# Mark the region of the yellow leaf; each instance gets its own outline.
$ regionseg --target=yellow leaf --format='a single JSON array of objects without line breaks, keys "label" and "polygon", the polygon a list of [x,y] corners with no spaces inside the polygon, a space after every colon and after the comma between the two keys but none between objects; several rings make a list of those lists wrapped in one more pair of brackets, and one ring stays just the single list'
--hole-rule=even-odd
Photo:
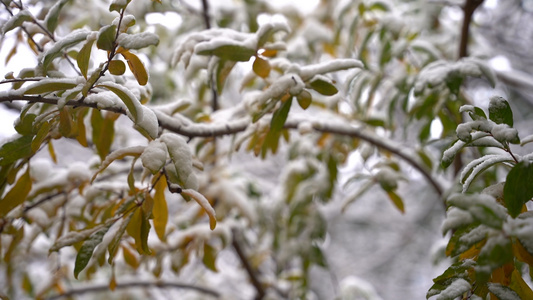
[{"label": "yellow leaf", "polygon": [[117,284],[115,276],[114,271],[113,271],[111,279],[109,283],[109,288],[112,292],[113,291],[116,289]]},{"label": "yellow leaf", "polygon": [[403,201],[397,194],[392,191],[388,191],[387,193],[389,197],[395,206],[403,213],[405,213],[405,210]]},{"label": "yellow leaf", "polygon": [[136,269],[139,267],[139,263],[137,259],[135,254],[127,247],[126,246],[122,246],[123,254],[125,262],[129,265],[134,269]]},{"label": "yellow leaf", "polygon": [[517,269],[515,269],[512,274],[511,279],[511,284],[508,286],[512,289],[520,296],[520,299],[533,299],[533,292],[529,286],[527,284],[522,277],[520,273]]},{"label": "yellow leaf", "polygon": [[73,122],[70,114],[67,108],[64,107],[64,108],[60,110],[59,115],[59,131],[63,137],[71,137],[72,130],[73,126]]},{"label": "yellow leaf", "polygon": [[143,210],[138,207],[134,212],[130,222],[129,223],[126,229],[127,233],[132,237],[134,238],[136,247],[139,253],[142,254],[141,237],[141,229],[142,215],[142,211]]},{"label": "yellow leaf", "polygon": [[124,62],[121,60],[113,60],[109,62],[108,68],[111,74],[116,75],[121,75],[125,73],[126,68]]},{"label": "yellow leaf", "polygon": [[143,64],[139,58],[134,54],[130,52],[127,50],[123,50],[120,52],[127,61],[129,67],[131,71],[140,85],[146,85],[148,81],[148,74]]},{"label": "yellow leaf", "polygon": [[51,158],[53,162],[57,164],[57,158],[51,139],[48,143],[48,150]]},{"label": "yellow leaf", "polygon": [[518,239],[517,239],[513,242],[512,246],[514,254],[519,260],[524,262],[530,265],[530,268],[533,267],[533,255],[529,253]]},{"label": "yellow leaf", "polygon": [[263,78],[265,78],[269,76],[271,69],[271,67],[268,61],[258,56],[257,56],[253,64],[253,69],[254,73]]},{"label": "yellow leaf", "polygon": [[78,112],[77,117],[77,131],[78,133],[76,137],[81,146],[88,147],[88,144],[86,136],[86,127],[84,121],[85,115],[88,111],[88,108],[84,108]]},{"label": "yellow leaf", "polygon": [[157,182],[154,187],[155,192],[154,197],[154,204],[152,212],[153,216],[153,220],[154,228],[160,240],[164,242],[166,240],[165,233],[166,227],[168,220],[168,209],[166,200],[165,195],[165,191],[167,188],[166,176],[162,175]]},{"label": "yellow leaf", "polygon": [[39,129],[38,129],[37,133],[33,139],[31,143],[31,149],[34,154],[38,150],[48,134],[51,126],[49,122],[43,122]]},{"label": "yellow leaf", "polygon": [[0,218],[6,215],[13,209],[24,202],[31,189],[32,185],[28,166],[26,171],[18,180],[15,184],[0,201]]}]

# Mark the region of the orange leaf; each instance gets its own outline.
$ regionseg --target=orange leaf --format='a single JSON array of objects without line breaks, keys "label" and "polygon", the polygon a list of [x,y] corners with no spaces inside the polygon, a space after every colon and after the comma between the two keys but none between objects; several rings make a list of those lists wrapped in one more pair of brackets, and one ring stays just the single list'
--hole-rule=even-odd
[{"label": "orange leaf", "polygon": [[127,50],[122,50],[120,53],[127,61],[129,67],[131,71],[140,85],[146,85],[148,81],[148,74],[143,64],[139,58],[134,54],[130,52]]},{"label": "orange leaf", "polygon": [[166,200],[165,195],[165,191],[167,188],[167,184],[166,179],[164,175],[162,175],[157,182],[154,187],[155,191],[154,198],[154,204],[152,212],[154,218],[153,219],[154,228],[158,236],[161,241],[165,241],[165,233],[166,227],[168,220],[168,209]]}]

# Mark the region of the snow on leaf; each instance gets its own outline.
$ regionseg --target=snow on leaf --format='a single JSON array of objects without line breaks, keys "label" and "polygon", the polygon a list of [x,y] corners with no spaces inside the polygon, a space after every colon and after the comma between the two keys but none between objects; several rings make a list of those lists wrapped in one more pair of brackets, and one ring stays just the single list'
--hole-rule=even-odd
[{"label": "snow on leaf", "polygon": [[99,168],[91,178],[91,183],[95,180],[97,175],[106,169],[110,164],[116,160],[121,159],[127,156],[139,157],[142,154],[146,147],[144,146],[133,146],[131,147],[121,148],[114,151],[108,155],[106,156],[105,160],[103,160]]},{"label": "snow on leaf", "polygon": [[282,31],[289,33],[290,29],[286,23],[282,22],[276,22],[272,23],[266,23],[262,25],[261,26],[257,31],[256,33],[257,39],[257,48],[261,48],[271,37],[275,32]]},{"label": "snow on leaf", "polygon": [[501,300],[520,300],[525,298],[520,298],[520,297],[514,290],[507,286],[498,283],[494,283],[490,282],[487,285],[490,292],[500,299]]},{"label": "snow on leaf", "polygon": [[162,169],[166,162],[168,154],[166,144],[157,139],[150,142],[141,155],[140,158],[143,166],[149,170],[154,174],[158,172]]},{"label": "snow on leaf", "polygon": [[86,267],[90,260],[97,245],[101,243],[105,234],[106,234],[112,224],[106,226],[94,234],[89,238],[85,241],[79,250],[76,257],[74,269],[74,277],[77,279],[80,272]]},{"label": "snow on leaf", "polygon": [[44,52],[42,56],[43,58],[42,64],[44,70],[47,70],[50,63],[57,57],[61,55],[66,48],[73,46],[85,40],[91,32],[87,30],[83,29],[79,29],[73,31],[66,36],[56,42],[51,48]]},{"label": "snow on leaf", "polygon": [[107,25],[102,27],[99,31],[97,40],[96,44],[98,48],[99,49],[109,51],[113,50],[115,47],[115,38],[117,27],[116,25]]},{"label": "snow on leaf", "polygon": [[460,180],[463,184],[463,193],[467,191],[470,185],[475,178],[479,174],[490,167],[496,164],[506,162],[514,162],[513,158],[509,154],[502,155],[485,155],[481,157],[470,162],[462,171],[460,175]]},{"label": "snow on leaf", "polygon": [[79,231],[72,231],[63,236],[56,240],[56,241],[52,246],[49,251],[50,252],[57,251],[66,246],[70,246],[76,243],[83,241],[87,239],[94,233],[104,228],[103,224],[91,228]]},{"label": "snow on leaf", "polygon": [[216,218],[215,211],[207,199],[201,194],[195,190],[191,189],[182,189],[182,194],[186,195],[194,199],[204,210],[209,217],[210,223],[210,229],[213,230],[215,229],[217,223]]},{"label": "snow on leaf", "polygon": [[358,60],[354,59],[336,59],[334,60],[312,65],[304,66],[300,67],[299,74],[303,81],[307,81],[316,75],[324,74],[338,71],[351,69],[356,68],[363,68],[364,66],[362,62]]},{"label": "snow on leaf", "polygon": [[489,118],[493,121],[498,124],[506,124],[510,127],[513,127],[513,114],[509,104],[505,99],[499,96],[490,96],[489,111]]},{"label": "snow on leaf", "polygon": [[6,22],[4,24],[2,27],[2,33],[4,34],[16,28],[21,26],[24,22],[28,22],[32,21],[32,17],[31,13],[27,10],[22,10],[17,14],[12,17]]},{"label": "snow on leaf", "polygon": [[518,136],[518,131],[515,129],[506,124],[498,124],[494,126],[493,127],[491,131],[492,136],[498,141],[502,143],[506,143],[519,144],[520,140]]},{"label": "snow on leaf", "polygon": [[527,136],[521,139],[520,146],[523,146],[529,143],[533,142],[533,135],[528,135],[530,136]]},{"label": "snow on leaf", "polygon": [[460,209],[456,207],[451,207],[447,212],[446,218],[441,226],[442,233],[444,234],[451,230],[457,229],[464,226],[468,225],[474,222],[474,219],[471,214],[467,211]]},{"label": "snow on leaf", "polygon": [[156,34],[149,32],[141,32],[143,33],[133,34],[122,33],[118,36],[117,41],[118,45],[125,49],[139,49],[154,45],[159,45],[159,38]]},{"label": "snow on leaf", "polygon": [[[160,141],[164,143],[175,168],[175,173],[177,182],[173,182],[179,184],[182,188],[197,189],[198,187],[198,182],[196,176],[193,172],[192,154],[189,146],[181,136],[170,133],[165,133],[160,137]],[[172,177],[168,178],[172,181]]]},{"label": "snow on leaf", "polygon": [[57,27],[58,23],[59,14],[64,5],[69,1],[67,0],[60,0],[55,3],[49,10],[45,17],[44,22],[45,23],[48,30],[53,33]]},{"label": "snow on leaf", "polygon": [[135,128],[145,135],[147,135],[150,139],[154,139],[158,137],[159,127],[158,120],[153,110],[145,106],[141,106],[141,107],[143,111],[143,117],[142,121],[136,124]]},{"label": "snow on leaf", "polygon": [[465,293],[469,291],[472,287],[470,283],[464,279],[460,278],[459,278],[455,280],[448,286],[443,290],[440,293],[435,299],[438,300],[452,300],[463,295]]},{"label": "snow on leaf", "polygon": [[141,122],[143,118],[143,111],[141,103],[139,101],[130,90],[121,85],[115,83],[109,82],[105,82],[98,85],[99,87],[103,87],[109,90],[117,95],[123,102],[127,107],[130,118],[137,124]]},{"label": "snow on leaf", "polygon": [[46,78],[48,79],[43,79],[37,82],[30,85],[22,91],[25,94],[41,94],[70,89],[76,87],[77,83],[75,78]]}]

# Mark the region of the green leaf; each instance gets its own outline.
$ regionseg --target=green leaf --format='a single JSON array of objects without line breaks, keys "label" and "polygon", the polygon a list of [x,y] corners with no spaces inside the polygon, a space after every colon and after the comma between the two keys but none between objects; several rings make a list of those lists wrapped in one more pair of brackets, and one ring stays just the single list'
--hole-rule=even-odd
[{"label": "green leaf", "polygon": [[211,246],[207,243],[205,243],[204,246],[204,253],[202,261],[207,268],[215,272],[219,272],[218,271],[216,267],[216,262],[217,252],[215,248]]},{"label": "green leaf", "polygon": [[482,109],[478,107],[474,107],[474,112],[469,112],[470,117],[474,120],[486,120],[487,118],[485,113]]},{"label": "green leaf", "polygon": [[319,246],[314,245],[311,247],[310,256],[310,260],[320,266],[326,268],[328,267],[327,260],[326,260],[322,251]]},{"label": "green leaf", "polygon": [[4,217],[13,209],[24,202],[32,187],[32,183],[28,167],[25,173],[19,178],[15,184],[0,201],[0,217]]},{"label": "green leaf", "polygon": [[30,22],[32,21],[32,17],[29,11],[25,10],[22,10],[17,14],[10,18],[7,22],[3,24],[2,30],[4,34],[16,28],[21,26],[23,22],[28,21],[26,22]]},{"label": "green leaf", "polygon": [[37,115],[29,113],[27,115],[26,113],[22,113],[20,117],[20,122],[17,122],[14,127],[17,132],[22,135],[31,135],[33,132],[33,123]]},{"label": "green leaf", "polygon": [[508,174],[504,187],[504,200],[510,215],[514,218],[519,215],[522,209],[523,205],[533,197],[533,164],[524,161],[515,165]]},{"label": "green leaf", "polygon": [[97,47],[102,50],[110,51],[114,49],[115,45],[115,41],[116,33],[117,28],[116,25],[108,25],[103,27],[99,30],[99,34],[97,40]]},{"label": "green leaf", "polygon": [[216,79],[217,91],[219,94],[223,94],[222,93],[226,80],[234,66],[236,65],[236,61],[221,60],[218,64],[216,74]]},{"label": "green leaf", "polygon": [[95,39],[88,39],[81,49],[78,53],[76,61],[82,75],[87,79],[87,75],[89,64],[92,47],[94,43]]},{"label": "green leaf", "polygon": [[31,143],[31,148],[32,152],[37,152],[43,142],[50,131],[51,125],[49,122],[43,122],[40,127]]},{"label": "green leaf", "polygon": [[61,91],[73,88],[78,84],[72,82],[72,80],[68,79],[67,80],[63,79],[45,79],[40,81],[29,86],[24,92],[24,94],[41,94],[53,92],[57,91]]},{"label": "green leaf", "polygon": [[109,10],[110,12],[115,11],[119,12],[127,7],[127,5],[132,1],[130,0],[125,1],[127,2],[121,1],[112,1],[112,3],[110,5]]},{"label": "green leaf", "polygon": [[504,98],[498,96],[494,96],[490,98],[489,109],[489,118],[493,121],[498,124],[506,124],[513,128],[513,114],[509,104]]},{"label": "green leaf", "polygon": [[280,132],[283,127],[287,119],[292,103],[292,98],[290,98],[286,101],[282,103],[280,108],[274,112],[270,125],[270,132]]},{"label": "green leaf", "polygon": [[325,80],[318,78],[316,79],[315,79],[310,83],[310,87],[314,90],[323,95],[329,96],[334,95],[338,92],[338,89],[331,83]]},{"label": "green leaf", "polygon": [[75,30],[57,42],[48,50],[43,54],[43,60],[42,64],[43,70],[47,70],[51,62],[56,58],[62,55],[64,50],[69,47],[73,46],[85,40],[90,33],[89,31],[85,30]]},{"label": "green leaf", "polygon": [[304,108],[304,110],[308,108],[312,102],[312,97],[311,93],[306,90],[304,90],[299,94],[296,96],[298,103],[303,110]]},{"label": "green leaf", "polygon": [[44,22],[45,23],[48,30],[53,33],[57,27],[58,23],[59,14],[64,5],[70,0],[60,0],[55,3],[50,9],[45,17]]},{"label": "green leaf", "polygon": [[84,242],[77,254],[75,262],[74,273],[74,277],[77,279],[80,272],[86,267],[90,260],[97,245],[99,245],[102,241],[104,236],[112,225],[108,225],[95,233],[88,239]]},{"label": "green leaf", "polygon": [[123,102],[126,106],[134,122],[137,123],[142,119],[142,109],[141,105],[139,101],[133,94],[130,90],[121,85],[109,82],[106,82],[98,85],[99,87],[103,87],[111,91],[117,95]]},{"label": "green leaf", "polygon": [[102,71],[104,66],[104,64],[102,63],[92,72],[90,76],[84,84],[81,89],[81,94],[82,92],[83,97],[87,97],[87,96],[89,92],[93,87],[96,82],[101,76]]},{"label": "green leaf", "polygon": [[213,49],[208,49],[196,52],[199,55],[210,55],[219,57],[221,60],[240,61],[249,61],[251,57],[255,55],[257,50],[251,49],[247,47],[239,45],[223,45]]},{"label": "green leaf", "polygon": [[12,163],[22,158],[28,157],[32,154],[31,145],[32,140],[34,136],[28,135],[22,136],[10,142],[3,144],[0,148],[0,166],[4,166]]}]

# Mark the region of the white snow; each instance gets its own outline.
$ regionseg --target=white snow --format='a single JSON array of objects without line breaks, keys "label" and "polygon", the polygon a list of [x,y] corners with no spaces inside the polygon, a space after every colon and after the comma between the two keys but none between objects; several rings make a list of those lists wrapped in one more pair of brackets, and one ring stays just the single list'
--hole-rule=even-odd
[{"label": "white snow", "polygon": [[91,177],[91,172],[88,165],[86,163],[79,161],[73,163],[68,166],[68,171],[67,178],[70,182],[75,183],[85,182],[89,180]]},{"label": "white snow", "polygon": [[176,134],[170,133],[165,133],[159,138],[165,145],[175,168],[176,174],[181,182],[182,188],[187,189],[198,189],[198,182],[196,176],[193,171],[192,153],[189,146],[184,139],[180,136]]},{"label": "white snow", "polygon": [[447,216],[443,222],[441,229],[444,234],[449,231],[460,227],[466,225],[471,224],[474,220],[471,214],[464,210],[455,207],[451,207],[447,212]]},{"label": "white snow", "polygon": [[455,298],[460,296],[464,293],[470,290],[472,287],[469,282],[468,283],[465,279],[459,278],[454,281],[445,289],[437,296],[436,300],[442,300],[455,299]]},{"label": "white snow", "polygon": [[517,141],[518,139],[518,131],[514,128],[509,127],[509,125],[505,124],[501,123],[503,124],[495,124],[492,129],[491,133],[495,139],[501,142],[510,142]]},{"label": "white snow", "polygon": [[150,142],[141,155],[140,158],[143,166],[149,170],[154,174],[162,169],[166,162],[167,158],[167,148],[165,144],[158,139],[157,139]]},{"label": "white snow", "polygon": [[150,137],[154,139],[157,138],[158,134],[159,128],[158,120],[153,110],[145,106],[141,106],[143,111],[143,117],[142,121],[138,122],[136,125],[142,128],[147,132]]},{"label": "white snow", "polygon": [[195,190],[191,189],[182,189],[182,194],[186,195],[194,199],[204,210],[209,217],[210,223],[210,230],[214,230],[216,226],[216,216],[215,211],[214,209],[206,198],[201,194]]},{"label": "white snow", "polygon": [[126,49],[139,49],[147,47],[152,45],[156,45],[159,43],[159,39],[157,35],[153,33],[149,32],[141,32],[143,33],[133,34],[121,33],[118,37],[117,41],[118,45]]}]

